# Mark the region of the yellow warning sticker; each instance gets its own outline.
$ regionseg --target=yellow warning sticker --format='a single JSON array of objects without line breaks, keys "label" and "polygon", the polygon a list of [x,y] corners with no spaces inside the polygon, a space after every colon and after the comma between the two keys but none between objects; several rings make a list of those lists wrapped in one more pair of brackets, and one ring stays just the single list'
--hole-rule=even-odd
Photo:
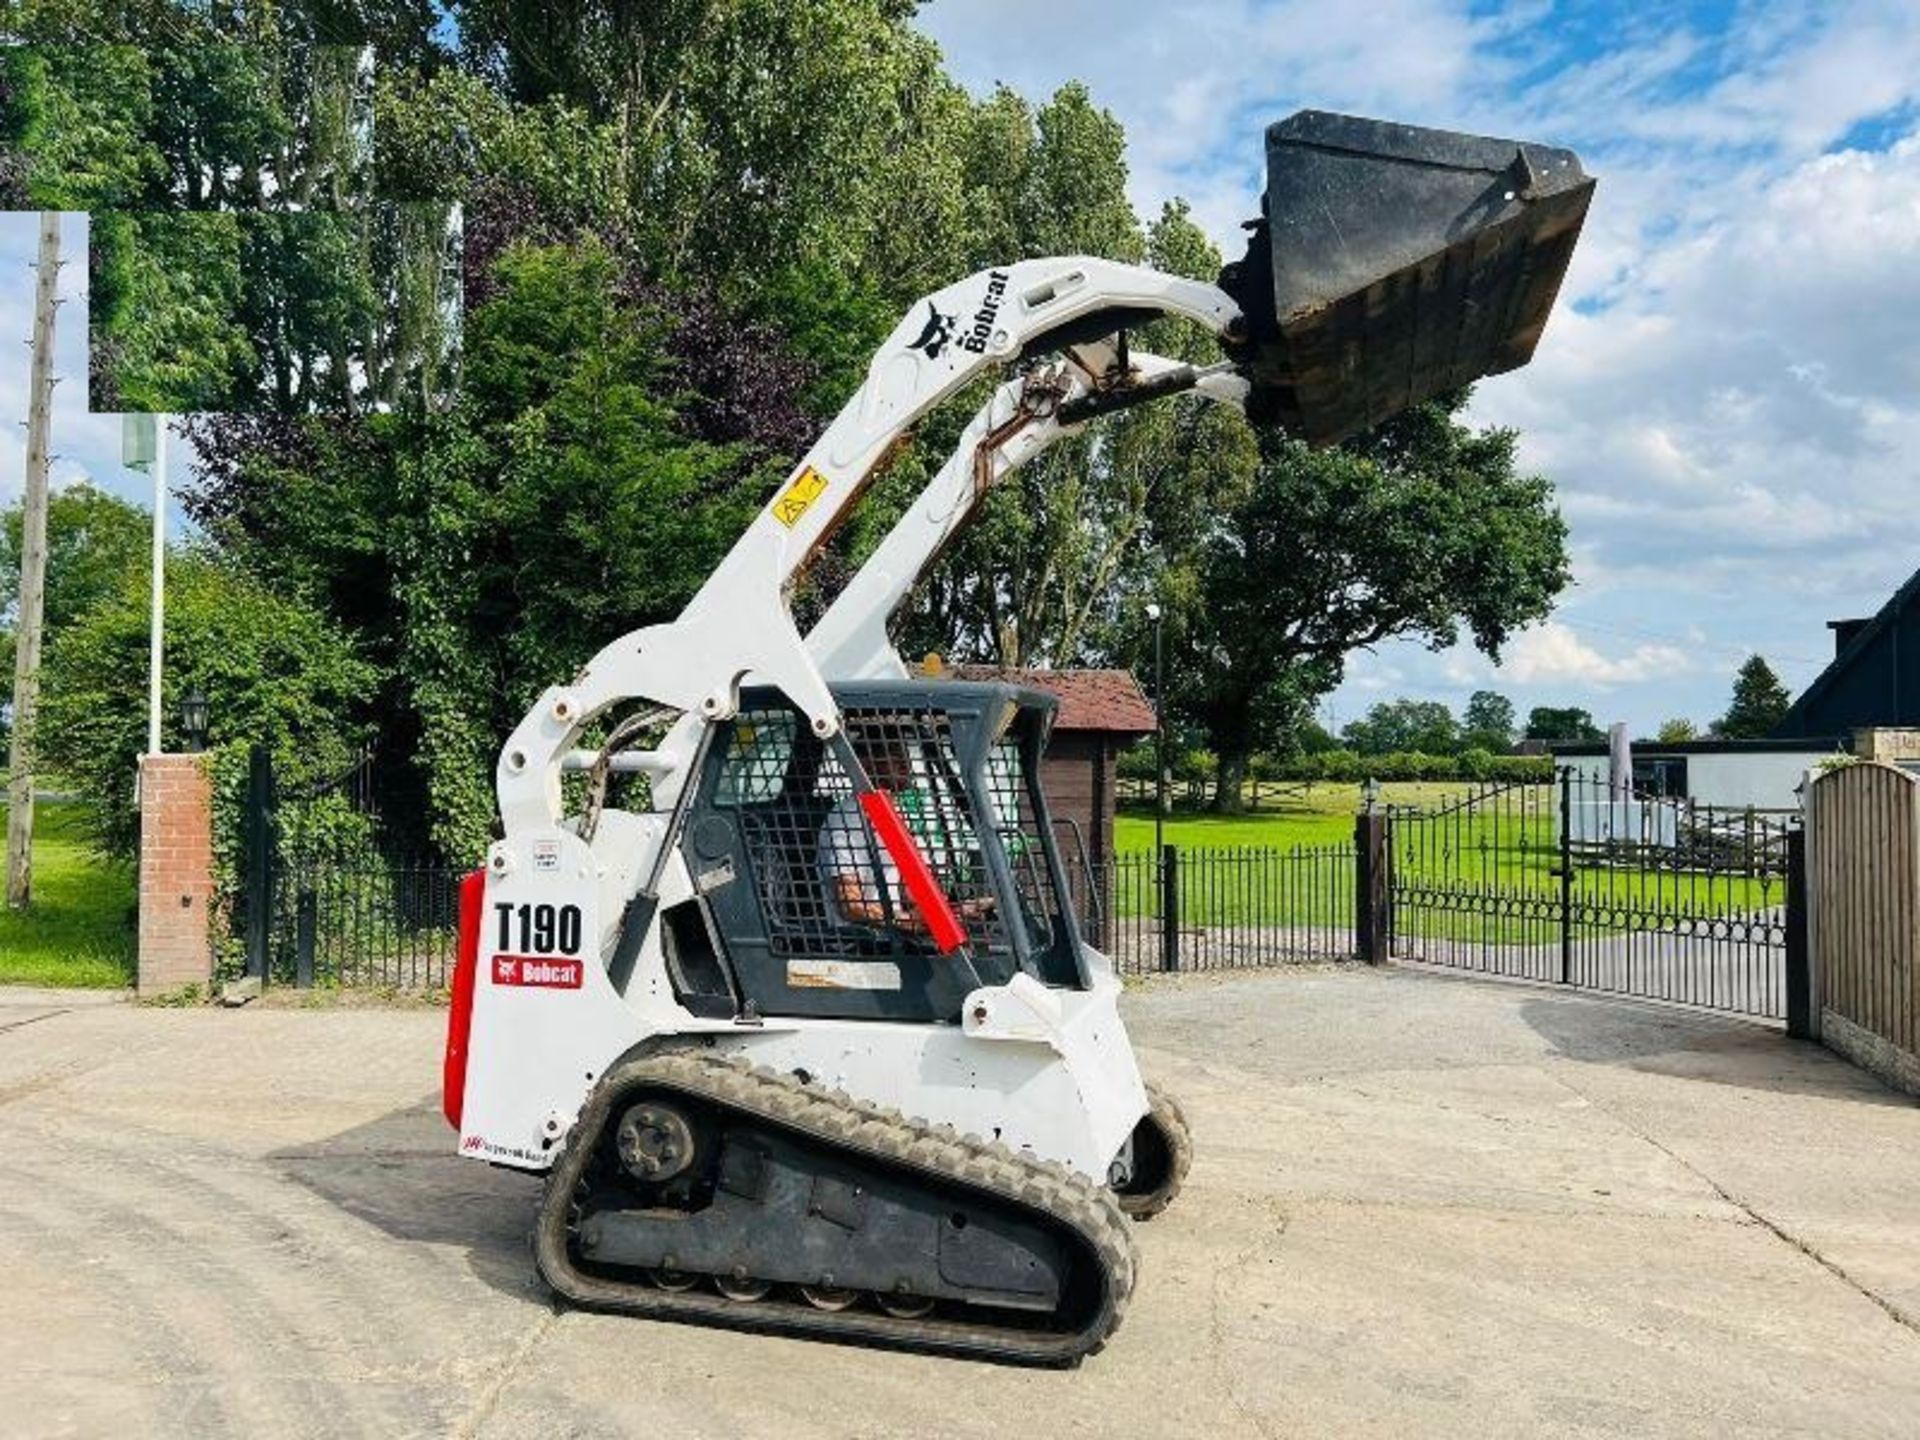
[{"label": "yellow warning sticker", "polygon": [[783,526],[792,529],[828,486],[828,480],[811,466],[806,466],[774,503],[773,515]]}]

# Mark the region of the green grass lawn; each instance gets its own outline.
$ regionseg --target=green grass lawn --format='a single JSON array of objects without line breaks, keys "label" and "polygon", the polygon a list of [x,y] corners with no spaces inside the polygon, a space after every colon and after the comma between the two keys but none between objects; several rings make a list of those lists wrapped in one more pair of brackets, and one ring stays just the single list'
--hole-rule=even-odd
[{"label": "green grass lawn", "polygon": [[[100,860],[80,836],[76,809],[69,804],[43,802],[35,806],[32,906],[21,913],[0,904],[0,983],[88,987],[121,987],[133,983],[135,959],[135,879],[130,867]],[[7,809],[0,805],[0,826]]]},{"label": "green grass lawn", "polygon": [[[1279,801],[1269,798],[1257,814],[1227,816],[1182,812],[1168,817],[1165,827],[1166,842],[1184,848],[1258,847],[1288,849],[1296,845],[1351,844],[1354,834],[1354,816],[1362,801],[1359,784],[1323,782],[1304,787],[1302,792]],[[1460,782],[1408,782],[1382,784],[1379,797],[1380,804],[1433,806],[1459,800],[1473,788]],[[1122,810],[1117,817],[1115,845],[1119,854],[1150,853],[1154,842],[1154,819],[1150,808]]]}]

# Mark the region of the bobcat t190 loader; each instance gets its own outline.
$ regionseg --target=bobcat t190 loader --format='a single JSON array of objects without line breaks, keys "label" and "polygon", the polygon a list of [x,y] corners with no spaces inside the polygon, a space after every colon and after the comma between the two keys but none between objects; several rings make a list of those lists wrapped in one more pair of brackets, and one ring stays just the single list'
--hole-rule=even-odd
[{"label": "bobcat t190 loader", "polygon": [[[547,1175],[533,1240],[538,1270],[572,1304],[636,1315],[1042,1364],[1069,1364],[1099,1347],[1118,1325],[1138,1268],[1129,1222],[1168,1205],[1186,1172],[1191,1144],[1177,1104],[1142,1081],[1121,1020],[1113,965],[1083,941],[1038,775],[1052,702],[1012,684],[912,679],[888,640],[886,622],[990,487],[1049,444],[1103,414],[1187,390],[1324,445],[1444,390],[1527,363],[1542,332],[1594,186],[1568,151],[1305,111],[1267,131],[1268,189],[1245,256],[1211,285],[1095,258],[1009,262],[918,301],[878,352],[861,386],[676,621],[616,638],[571,680],[547,690],[501,749],[496,780],[504,835],[466,885],[444,1077],[446,1111],[467,1157]],[[1005,376],[926,489],[804,639],[789,614],[786,591],[888,453],[929,409],[990,369]],[[1216,333],[1227,360],[1200,369],[1129,349],[1128,329],[1169,314]],[[645,776],[645,811],[607,803],[611,775]]]}]

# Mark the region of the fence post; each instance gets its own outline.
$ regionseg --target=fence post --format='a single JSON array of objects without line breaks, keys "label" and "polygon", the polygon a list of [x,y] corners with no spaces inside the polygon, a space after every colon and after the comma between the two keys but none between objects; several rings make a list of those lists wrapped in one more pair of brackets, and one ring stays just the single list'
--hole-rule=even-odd
[{"label": "fence post", "polygon": [[1354,922],[1356,954],[1369,964],[1381,964],[1390,959],[1391,945],[1387,851],[1387,814],[1369,808],[1355,816],[1356,885]]},{"label": "fence post", "polygon": [[246,868],[246,974],[266,984],[273,898],[273,865],[275,860],[273,834],[274,778],[270,753],[263,744],[251,747],[245,818]]},{"label": "fence post", "polygon": [[311,885],[303,884],[297,893],[296,908],[295,956],[296,964],[296,987],[303,989],[311,988],[314,981],[314,966],[317,924],[317,896]]},{"label": "fence post", "polygon": [[1563,767],[1559,772],[1560,786],[1560,983],[1569,984],[1571,980],[1573,855],[1572,846],[1572,767]]},{"label": "fence post", "polygon": [[1814,1021],[1806,878],[1806,832],[1801,827],[1787,831],[1787,849],[1784,950],[1785,954],[1786,1032],[1791,1038],[1816,1039],[1819,1035]]},{"label": "fence post", "polygon": [[1179,870],[1178,849],[1172,844],[1164,844],[1161,850],[1160,862],[1161,904],[1161,970],[1168,972],[1178,971],[1179,966]]}]

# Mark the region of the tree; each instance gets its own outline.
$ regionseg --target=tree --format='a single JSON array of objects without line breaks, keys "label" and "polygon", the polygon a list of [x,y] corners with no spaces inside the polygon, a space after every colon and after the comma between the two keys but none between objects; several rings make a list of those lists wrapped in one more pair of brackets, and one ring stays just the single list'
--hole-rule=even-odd
[{"label": "tree", "polygon": [[[279,596],[203,554],[180,552],[171,557],[167,580],[165,693],[162,711],[169,746],[178,747],[179,696],[196,687],[208,697],[213,744],[259,742],[272,748],[282,778],[295,785],[329,776],[344,767],[364,733],[355,718],[375,678],[337,627],[311,608]],[[129,780],[146,745],[146,707],[128,700],[144,694],[147,683],[150,601],[147,575],[138,569],[66,630],[52,637],[45,670],[42,745],[48,764],[77,788],[90,837],[108,854],[131,858],[137,845],[139,821]]]},{"label": "tree", "polygon": [[[516,108],[570,114],[605,139],[606,181],[637,251],[661,279],[716,278],[729,303],[750,302],[763,280],[787,263],[819,262],[905,300],[959,273],[951,247],[973,208],[987,198],[963,175],[956,150],[969,106],[963,91],[940,70],[937,46],[913,28],[911,0],[741,0],[725,5],[679,0],[632,6],[616,0],[574,0],[533,8],[512,0],[463,0],[454,6],[468,63]],[[994,194],[1004,189],[1008,176],[994,174]]]},{"label": "tree", "polygon": [[1663,721],[1657,729],[1656,738],[1659,742],[1667,744],[1688,742],[1698,738],[1698,729],[1691,720],[1683,717],[1677,717]]},{"label": "tree", "polygon": [[1374,704],[1365,716],[1344,726],[1342,738],[1348,747],[1360,753],[1372,755],[1400,752],[1419,752],[1432,755],[1453,754],[1461,745],[1460,725],[1448,707],[1441,702],[1401,699]]},{"label": "tree", "polygon": [[[116,592],[148,563],[151,520],[149,514],[89,484],[78,484],[53,492],[49,499],[47,581],[43,613],[46,632],[53,641],[102,599]],[[22,517],[20,502],[0,513],[0,617],[10,617],[18,594]],[[0,674],[12,674],[13,639],[9,621],[0,622]]]},{"label": "tree", "polygon": [[1304,755],[1320,755],[1340,748],[1340,742],[1316,719],[1310,717],[1301,723],[1291,738],[1292,744],[1284,753],[1296,753]]},{"label": "tree", "polygon": [[1471,694],[1462,719],[1462,744],[1467,748],[1479,748],[1498,753],[1511,748],[1517,726],[1515,709],[1510,699],[1490,690],[1477,690]]},{"label": "tree", "polygon": [[202,464],[187,509],[221,548],[265,584],[334,616],[381,675],[365,696],[366,712],[390,743],[379,777],[399,836],[468,860],[484,849],[492,814],[491,774],[498,743],[543,688],[571,673],[614,635],[675,616],[777,482],[810,424],[797,405],[806,376],[774,335],[691,297],[669,297],[649,285],[595,235],[552,244],[511,239],[489,264],[490,294],[467,315],[464,396],[453,411],[324,418],[218,417],[191,426]]},{"label": "tree", "polygon": [[1227,812],[1239,808],[1247,758],[1267,737],[1295,729],[1342,676],[1348,654],[1392,638],[1417,638],[1438,649],[1456,643],[1464,630],[1484,653],[1496,656],[1513,629],[1544,616],[1569,577],[1565,528],[1545,479],[1516,473],[1512,430],[1471,431],[1454,418],[1467,399],[1464,392],[1423,405],[1340,447],[1317,451],[1291,438],[1267,437],[1247,497],[1223,514],[1204,542],[1196,568],[1197,598],[1168,669],[1181,678],[1176,698],[1204,727],[1220,760],[1214,806]]},{"label": "tree", "polygon": [[[1171,429],[1148,430],[1118,422],[1101,430],[1105,445],[1086,435],[1057,442],[985,499],[972,525],[923,582],[901,634],[906,648],[1010,664],[1072,664],[1083,657],[1122,567],[1146,539],[1149,499],[1173,441]],[[976,257],[981,266],[1032,255],[1084,253],[1127,259],[1142,258],[1140,229],[1126,198],[1125,136],[1110,113],[1096,107],[1082,84],[1067,84],[1036,114],[1006,89],[982,107],[968,140],[968,164],[987,200],[979,213],[980,233],[999,249]],[[1145,249],[1161,269],[1218,271],[1220,259],[1181,207],[1164,212]],[[929,424],[921,437],[936,466],[954,440],[959,427]],[[961,405],[969,412],[988,394],[986,386],[973,386]]]},{"label": "tree", "polygon": [[141,213],[115,212],[94,216],[90,241],[91,401],[93,408],[176,413],[215,408],[232,402],[258,360],[241,314],[243,299],[242,244],[247,218],[233,213],[154,211]]},{"label": "tree", "polygon": [[1605,733],[1594,722],[1589,711],[1583,708],[1536,706],[1529,711],[1524,737],[1530,740],[1583,742],[1605,739]]},{"label": "tree", "polygon": [[1791,705],[1791,697],[1777,675],[1764,659],[1756,654],[1747,659],[1736,674],[1729,709],[1713,727],[1717,735],[1729,739],[1765,738],[1785,715]]}]

